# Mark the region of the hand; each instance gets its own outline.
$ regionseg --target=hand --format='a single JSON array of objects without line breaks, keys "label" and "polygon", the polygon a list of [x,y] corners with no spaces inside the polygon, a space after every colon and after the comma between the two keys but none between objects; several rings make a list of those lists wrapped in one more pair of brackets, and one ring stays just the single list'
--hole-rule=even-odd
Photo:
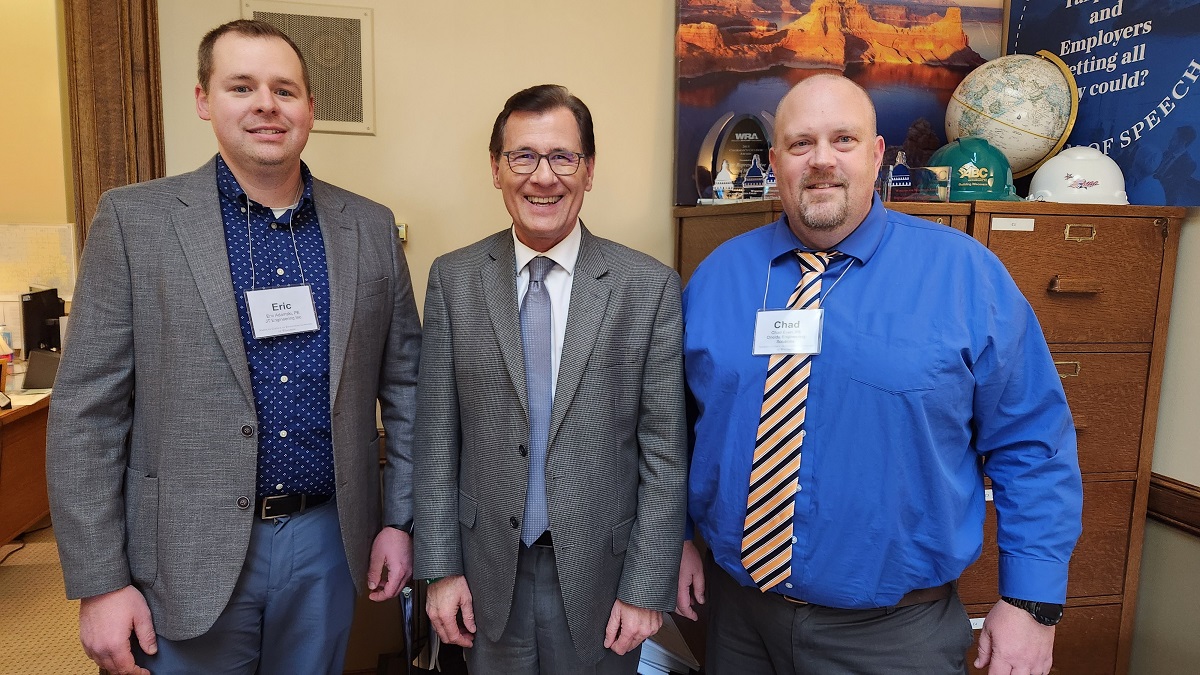
[{"label": "hand", "polygon": [[705,583],[703,569],[703,565],[700,554],[692,541],[686,540],[683,545],[679,576],[676,613],[695,622],[699,618],[693,604],[693,598],[696,606],[705,603]]},{"label": "hand", "polygon": [[[473,611],[473,598],[464,575],[455,575],[446,577],[429,585],[426,598],[427,612],[432,626],[443,642],[469,648],[473,645],[473,639],[476,629]],[[462,616],[461,626],[458,618],[460,611]]]},{"label": "hand", "polygon": [[377,602],[387,600],[396,596],[409,579],[412,571],[412,541],[409,534],[393,527],[384,527],[376,537],[371,550],[367,580],[370,600]]},{"label": "hand", "polygon": [[136,665],[130,644],[130,633],[135,634],[142,650],[147,654],[157,654],[156,637],[149,608],[142,594],[131,585],[105,594],[82,599],[80,605],[80,640],[86,655],[100,667],[113,675],[150,675],[149,671]]},{"label": "hand", "polygon": [[976,669],[988,668],[989,675],[1046,675],[1051,670],[1055,627],[1041,625],[1026,610],[1015,607],[1001,600],[991,610],[985,620],[979,640],[978,655],[973,664]]},{"label": "hand", "polygon": [[638,646],[648,637],[656,633],[662,625],[662,611],[645,609],[624,603],[618,599],[614,603],[606,629],[604,646],[619,655],[624,655]]}]

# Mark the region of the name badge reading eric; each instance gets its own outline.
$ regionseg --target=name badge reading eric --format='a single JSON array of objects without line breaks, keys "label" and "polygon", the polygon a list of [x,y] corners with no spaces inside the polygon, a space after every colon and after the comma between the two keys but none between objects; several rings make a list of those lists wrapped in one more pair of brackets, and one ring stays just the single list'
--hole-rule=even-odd
[{"label": "name badge reading eric", "polygon": [[245,298],[252,326],[253,336],[258,339],[316,331],[319,327],[311,287],[306,284],[245,291]]},{"label": "name badge reading eric", "polygon": [[753,355],[794,354],[820,354],[824,310],[820,308],[797,310],[761,310],[757,311],[753,348]]}]

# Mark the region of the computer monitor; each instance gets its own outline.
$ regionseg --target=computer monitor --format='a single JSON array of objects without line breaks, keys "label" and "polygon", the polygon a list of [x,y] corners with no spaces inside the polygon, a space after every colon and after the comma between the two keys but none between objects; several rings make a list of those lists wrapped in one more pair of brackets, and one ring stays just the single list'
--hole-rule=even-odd
[{"label": "computer monitor", "polygon": [[25,358],[34,350],[60,351],[61,347],[59,324],[59,318],[65,315],[65,303],[59,296],[56,288],[27,292],[21,295],[21,302],[23,322],[23,341]]}]

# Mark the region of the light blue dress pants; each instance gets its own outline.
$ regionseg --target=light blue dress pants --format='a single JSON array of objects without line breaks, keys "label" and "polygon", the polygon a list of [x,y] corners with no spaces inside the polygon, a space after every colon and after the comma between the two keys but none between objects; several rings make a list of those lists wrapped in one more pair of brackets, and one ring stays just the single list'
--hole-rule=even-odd
[{"label": "light blue dress pants", "polygon": [[356,593],[341,538],[336,499],[303,514],[274,520],[255,520],[246,561],[229,603],[210,630],[197,638],[173,642],[158,635],[158,653],[152,657],[142,653],[133,639],[135,660],[156,675],[211,674],[341,674],[354,608]]}]

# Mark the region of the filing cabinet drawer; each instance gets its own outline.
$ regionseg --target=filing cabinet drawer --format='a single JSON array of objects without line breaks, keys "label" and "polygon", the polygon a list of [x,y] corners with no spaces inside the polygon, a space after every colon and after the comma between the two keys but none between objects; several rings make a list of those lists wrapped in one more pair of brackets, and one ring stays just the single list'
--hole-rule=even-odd
[{"label": "filing cabinet drawer", "polygon": [[[1050,675],[1102,675],[1115,673],[1116,654],[1120,632],[1121,606],[1116,604],[1085,606],[1073,606],[1068,601],[1063,618],[1056,628],[1053,663]],[[980,630],[973,630],[976,643],[969,651],[967,657],[968,671],[973,675],[982,675],[985,671],[976,670],[971,666],[977,654],[977,646]],[[990,605],[986,607],[968,607],[968,613],[973,618],[983,618],[990,609]]]},{"label": "filing cabinet drawer", "polygon": [[1133,472],[1137,470],[1150,357],[1148,353],[1078,353],[1053,351],[1052,355],[1072,413],[1077,433],[1080,469],[1083,473],[1109,472]]},{"label": "filing cabinet drawer", "polygon": [[950,227],[964,232],[968,230],[970,203],[930,203],[908,202],[885,202],[886,208]]},{"label": "filing cabinet drawer", "polygon": [[[973,233],[999,257],[1035,311],[1049,343],[1152,343],[1164,249],[1165,218],[1074,215],[1051,215],[1019,213],[976,214],[972,228],[988,228]],[[1018,229],[1000,229],[1008,225]]]},{"label": "filing cabinet drawer", "polygon": [[[1084,481],[1083,530],[1072,556],[1068,580],[1068,597],[1119,595],[1123,592],[1135,481]],[[999,598],[998,575],[998,552],[996,536],[996,516],[993,504],[988,502],[985,526],[985,538],[980,558],[961,576],[958,593],[965,604],[993,603]]]}]

